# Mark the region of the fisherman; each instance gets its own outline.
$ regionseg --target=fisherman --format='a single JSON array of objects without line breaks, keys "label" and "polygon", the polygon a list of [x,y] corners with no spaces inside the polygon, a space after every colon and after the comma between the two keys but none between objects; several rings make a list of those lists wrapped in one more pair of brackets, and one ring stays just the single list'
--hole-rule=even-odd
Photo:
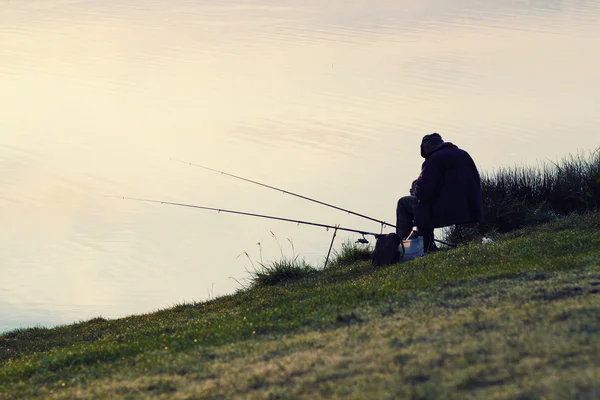
[{"label": "fisherman", "polygon": [[419,235],[423,237],[426,252],[432,251],[436,249],[434,241],[434,229],[447,226],[481,221],[483,217],[483,207],[481,183],[480,175],[472,158],[468,153],[449,142],[444,142],[438,132],[424,136],[420,147],[421,155],[425,160],[422,165],[421,174],[411,185],[410,196],[406,196],[399,199],[396,212],[397,216],[396,233],[402,238],[408,237],[415,226]]}]

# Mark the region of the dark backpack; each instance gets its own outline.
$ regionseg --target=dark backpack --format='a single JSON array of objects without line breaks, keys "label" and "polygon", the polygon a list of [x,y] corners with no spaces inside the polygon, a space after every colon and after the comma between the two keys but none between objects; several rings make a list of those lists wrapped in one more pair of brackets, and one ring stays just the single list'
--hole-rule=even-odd
[{"label": "dark backpack", "polygon": [[372,265],[375,267],[394,264],[400,262],[400,254],[399,247],[401,243],[400,237],[395,233],[376,235],[376,243],[372,258]]}]

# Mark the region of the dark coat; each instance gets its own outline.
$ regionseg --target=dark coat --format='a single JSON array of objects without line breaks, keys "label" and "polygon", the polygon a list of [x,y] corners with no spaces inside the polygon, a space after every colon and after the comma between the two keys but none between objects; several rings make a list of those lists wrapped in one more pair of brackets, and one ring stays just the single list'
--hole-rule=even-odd
[{"label": "dark coat", "polygon": [[419,201],[415,218],[415,224],[419,227],[425,229],[437,228],[451,225],[481,221],[483,217],[483,207],[481,181],[476,165],[468,153],[449,142],[446,142],[429,154],[423,164],[421,174],[417,181],[416,188],[416,196]]}]

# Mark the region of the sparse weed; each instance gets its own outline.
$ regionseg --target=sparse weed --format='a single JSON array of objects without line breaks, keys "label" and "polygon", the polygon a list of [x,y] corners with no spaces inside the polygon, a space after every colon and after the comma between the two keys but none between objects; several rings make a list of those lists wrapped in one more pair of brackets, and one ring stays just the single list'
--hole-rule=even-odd
[{"label": "sparse weed", "polygon": [[257,262],[258,266],[257,268],[249,255],[245,250],[243,253],[248,259],[252,266],[252,270],[246,270],[249,274],[250,287],[264,285],[275,285],[282,282],[303,278],[317,271],[305,261],[295,254],[295,249],[292,240],[288,238],[292,252],[292,257],[286,256],[280,243],[276,235],[271,231],[271,235],[277,244],[281,255],[281,259],[267,262],[263,262],[262,253],[262,243],[258,242],[260,253],[260,262]]},{"label": "sparse weed", "polygon": [[346,242],[342,243],[340,251],[334,249],[333,253],[333,257],[332,261],[330,265],[333,266],[349,265],[360,261],[366,261],[371,259],[373,250],[370,244],[364,245],[355,243],[348,239]]},{"label": "sparse weed", "polygon": [[274,285],[286,281],[303,278],[317,271],[312,267],[303,259],[299,259],[298,257],[290,258],[283,256],[282,259],[265,263],[260,263],[258,268],[251,272],[250,271],[252,285]]}]

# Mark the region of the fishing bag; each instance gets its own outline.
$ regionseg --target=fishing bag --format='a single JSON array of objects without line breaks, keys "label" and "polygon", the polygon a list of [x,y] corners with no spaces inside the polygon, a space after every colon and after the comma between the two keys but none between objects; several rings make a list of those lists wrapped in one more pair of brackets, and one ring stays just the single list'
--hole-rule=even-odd
[{"label": "fishing bag", "polygon": [[395,233],[376,235],[376,244],[372,256],[372,265],[375,267],[394,264],[400,262],[400,254],[399,247],[401,243],[400,237]]}]

